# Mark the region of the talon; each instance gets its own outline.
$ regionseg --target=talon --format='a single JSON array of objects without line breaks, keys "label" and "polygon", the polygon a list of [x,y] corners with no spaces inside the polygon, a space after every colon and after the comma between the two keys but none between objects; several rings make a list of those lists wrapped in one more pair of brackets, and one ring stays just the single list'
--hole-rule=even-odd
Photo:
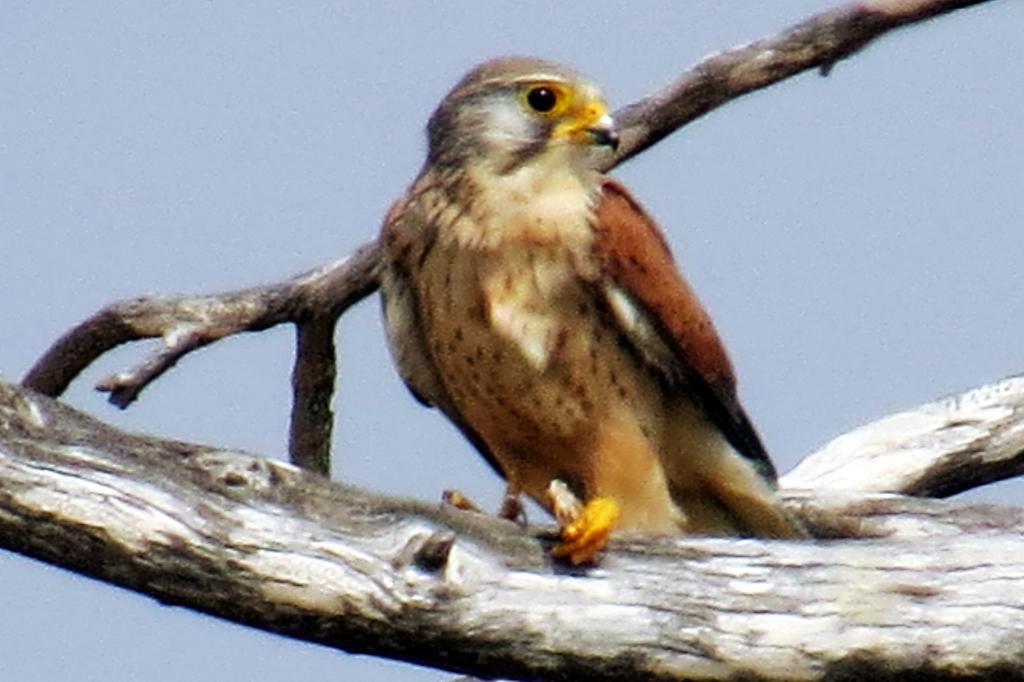
[{"label": "talon", "polygon": [[550,483],[546,492],[548,505],[562,529],[580,517],[583,509],[582,503],[569,488],[566,483],[558,479],[554,479]]},{"label": "talon", "polygon": [[619,517],[619,505],[615,500],[605,497],[600,497],[589,500],[575,518],[565,524],[560,517],[562,541],[552,551],[553,557],[566,558],[574,565],[594,563],[598,555],[607,544],[609,535]]},{"label": "talon", "polygon": [[449,489],[442,492],[442,506],[450,506],[460,510],[481,513],[481,509],[476,505],[467,497],[459,491]]}]

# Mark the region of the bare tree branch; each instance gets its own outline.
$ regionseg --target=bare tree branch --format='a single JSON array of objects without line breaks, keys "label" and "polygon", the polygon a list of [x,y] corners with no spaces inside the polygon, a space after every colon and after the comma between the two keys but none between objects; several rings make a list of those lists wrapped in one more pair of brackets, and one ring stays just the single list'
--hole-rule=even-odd
[{"label": "bare tree branch", "polygon": [[296,359],[292,373],[293,399],[289,432],[289,445],[290,461],[301,468],[326,476],[330,475],[330,454],[331,436],[334,420],[331,404],[336,378],[336,355],[334,341],[336,317],[317,317],[300,324],[296,328]]},{"label": "bare tree branch", "polygon": [[82,370],[106,352],[127,342],[151,338],[162,338],[163,347],[145,364],[152,367],[117,374],[102,380],[101,389],[111,393],[111,402],[122,407],[129,405],[150,382],[169,368],[187,352],[239,332],[260,331],[285,322],[300,322],[317,317],[335,317],[376,289],[375,272],[378,255],[376,244],[366,244],[348,257],[280,283],[252,287],[227,293],[199,296],[155,296],[130,299],[111,304],[64,334],[40,358],[22,380],[22,385],[50,396],[59,396]]},{"label": "bare tree branch", "polygon": [[614,114],[620,134],[620,146],[607,165],[609,169],[640,153],[683,126],[728,102],[813,68],[819,68],[826,75],[837,62],[854,54],[876,38],[894,29],[986,1],[982,0],[875,0],[870,2],[854,2],[814,15],[777,35],[733,48],[705,58],[665,88],[619,110]]},{"label": "bare tree branch", "polygon": [[279,283],[215,295],[171,297],[143,297],[113,303],[64,334],[41,357],[23,379],[22,384],[47,395],[59,396],[76,376],[104,353],[124,343],[149,338],[161,338],[161,347],[136,368],[104,378],[97,388],[110,393],[110,401],[123,409],[132,403],[144,388],[170,368],[186,353],[237,333],[263,330],[282,323],[296,323],[298,339],[293,378],[293,410],[289,448],[292,461],[324,474],[328,472],[330,436],[333,419],[329,406],[336,372],[333,333],[337,318],[349,307],[376,290],[377,244],[369,243],[346,258]]},{"label": "bare tree branch", "polygon": [[[821,534],[840,539],[797,542],[628,536],[615,539],[600,566],[586,571],[553,564],[548,554],[553,529],[523,528],[488,516],[373,495],[260,457],[124,433],[27,390],[0,382],[0,545],[179,605],[263,629],[354,652],[392,657],[486,678],[619,680],[744,679],[782,680],[867,679],[1021,679],[1024,663],[1024,510],[831,490],[787,494],[787,504]],[[876,455],[872,488],[893,489],[916,478],[907,471],[929,469],[954,478],[967,467],[1002,469],[997,460],[979,456],[974,444],[942,436],[962,414],[935,420],[934,404],[904,414],[898,422],[911,425],[904,442],[891,419],[880,422],[891,450]],[[1012,421],[1000,407],[1024,405],[1024,379],[1017,378],[952,401],[974,414],[973,427],[1003,432],[1002,449],[1024,450],[1020,411]],[[929,419],[938,433],[918,459],[904,457],[908,443],[921,443]],[[859,474],[863,463],[854,457],[832,473]]]},{"label": "bare tree branch", "polygon": [[[110,402],[123,408],[133,402],[144,388],[192,351],[239,332],[259,331],[284,322],[299,326],[293,385],[290,449],[291,461],[324,473],[329,469],[329,451],[332,417],[329,406],[336,371],[331,328],[347,308],[376,290],[376,243],[367,243],[348,258],[284,282],[216,295],[192,297],[143,297],[112,304],[66,333],[40,358],[23,380],[23,385],[51,396],[59,396],[76,376],[103,353],[122,344],[143,338],[162,338],[162,346],[139,366],[104,379],[97,388],[110,393]],[[606,163],[608,169],[637,154],[689,122],[733,99],[815,67],[829,67],[890,30],[982,2],[986,0],[876,0],[845,5],[816,15],[775,36],[725,51],[702,60],[666,88],[616,112],[622,144]]]},{"label": "bare tree branch", "polygon": [[926,497],[948,497],[972,488],[1024,474],[1024,377],[1011,377],[1001,382],[927,404],[871,423],[839,437],[805,459],[779,481],[786,488],[824,490],[853,490],[897,493]]}]

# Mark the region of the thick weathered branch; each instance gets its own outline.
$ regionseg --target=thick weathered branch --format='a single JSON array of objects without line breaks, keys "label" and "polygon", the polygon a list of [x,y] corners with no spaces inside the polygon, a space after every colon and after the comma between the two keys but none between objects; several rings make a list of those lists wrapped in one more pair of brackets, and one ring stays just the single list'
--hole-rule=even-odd
[{"label": "thick weathered branch", "polygon": [[947,497],[985,484],[1024,474],[1024,377],[1013,377],[1000,382],[895,414],[838,437],[807,458],[781,479],[780,485],[788,488],[824,490],[852,490],[899,493],[925,497]]},{"label": "thick weathered branch", "polygon": [[[122,433],[51,400],[7,384],[0,384],[0,545],[180,605],[271,631],[343,649],[392,657],[476,675],[536,679],[896,679],[909,672],[949,679],[1010,679],[1024,671],[1024,511],[902,497],[837,491],[792,493],[787,503],[822,534],[847,538],[801,542],[633,537],[618,538],[598,568],[572,570],[551,563],[546,533],[482,515],[372,495],[261,457]],[[1013,426],[998,406],[1024,403],[1024,379],[1015,379],[973,394],[976,429],[993,417],[1004,449],[1024,450],[1019,409]],[[931,441],[928,466],[956,470],[958,456],[982,470],[992,464],[971,446],[939,437]],[[897,468],[873,467],[879,479],[914,465],[891,422],[885,426]],[[911,443],[923,440],[921,422],[905,414]],[[862,463],[852,458],[845,466],[852,475]],[[940,419],[939,432],[955,427]]]},{"label": "thick weathered branch", "polygon": [[[97,388],[109,392],[111,402],[123,408],[135,400],[143,389],[191,351],[240,332],[257,331],[286,322],[300,326],[293,379],[294,395],[289,443],[292,461],[325,473],[328,468],[332,416],[328,407],[333,383],[316,377],[333,377],[336,371],[332,335],[326,332],[349,306],[376,290],[376,243],[367,243],[347,259],[280,283],[212,296],[139,298],[112,304],[65,334],[44,354],[26,376],[22,384],[51,396],[59,396],[76,376],[102,354],[119,345],[142,338],[161,338],[164,344],[140,366],[104,379]],[[816,67],[829,67],[887,31],[986,0],[878,0],[853,3],[817,14],[779,34],[705,58],[665,88],[615,113],[622,143],[605,165],[608,169],[637,154],[693,120],[731,100]]]}]

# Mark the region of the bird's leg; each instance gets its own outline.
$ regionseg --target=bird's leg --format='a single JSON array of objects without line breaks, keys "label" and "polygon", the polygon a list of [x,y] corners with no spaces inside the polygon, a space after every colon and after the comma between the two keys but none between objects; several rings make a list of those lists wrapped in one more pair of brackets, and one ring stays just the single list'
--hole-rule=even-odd
[{"label": "bird's leg", "polygon": [[526,512],[520,498],[520,491],[510,484],[506,487],[506,491],[497,515],[500,518],[512,521],[522,526],[527,526]]},{"label": "bird's leg", "polygon": [[556,479],[551,482],[547,491],[549,505],[559,524],[562,540],[552,551],[553,556],[567,559],[574,565],[594,562],[607,543],[609,535],[617,522],[620,512],[618,502],[608,497],[597,497],[590,500],[584,505],[569,489],[564,482]]}]

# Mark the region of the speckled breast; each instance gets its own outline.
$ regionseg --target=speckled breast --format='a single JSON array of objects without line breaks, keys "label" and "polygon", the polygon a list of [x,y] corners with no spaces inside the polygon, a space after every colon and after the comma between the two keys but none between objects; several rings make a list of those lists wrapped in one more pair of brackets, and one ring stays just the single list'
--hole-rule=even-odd
[{"label": "speckled breast", "polygon": [[450,396],[465,419],[484,439],[508,473],[526,458],[540,485],[552,477],[579,478],[569,469],[588,445],[611,403],[633,403],[637,413],[653,415],[644,432],[659,428],[653,419],[661,410],[642,403],[656,394],[644,385],[651,380],[619,343],[595,303],[585,263],[578,262],[572,252],[555,246],[517,245],[494,250],[465,249],[453,242],[437,244],[425,260],[420,283],[426,338]]}]

